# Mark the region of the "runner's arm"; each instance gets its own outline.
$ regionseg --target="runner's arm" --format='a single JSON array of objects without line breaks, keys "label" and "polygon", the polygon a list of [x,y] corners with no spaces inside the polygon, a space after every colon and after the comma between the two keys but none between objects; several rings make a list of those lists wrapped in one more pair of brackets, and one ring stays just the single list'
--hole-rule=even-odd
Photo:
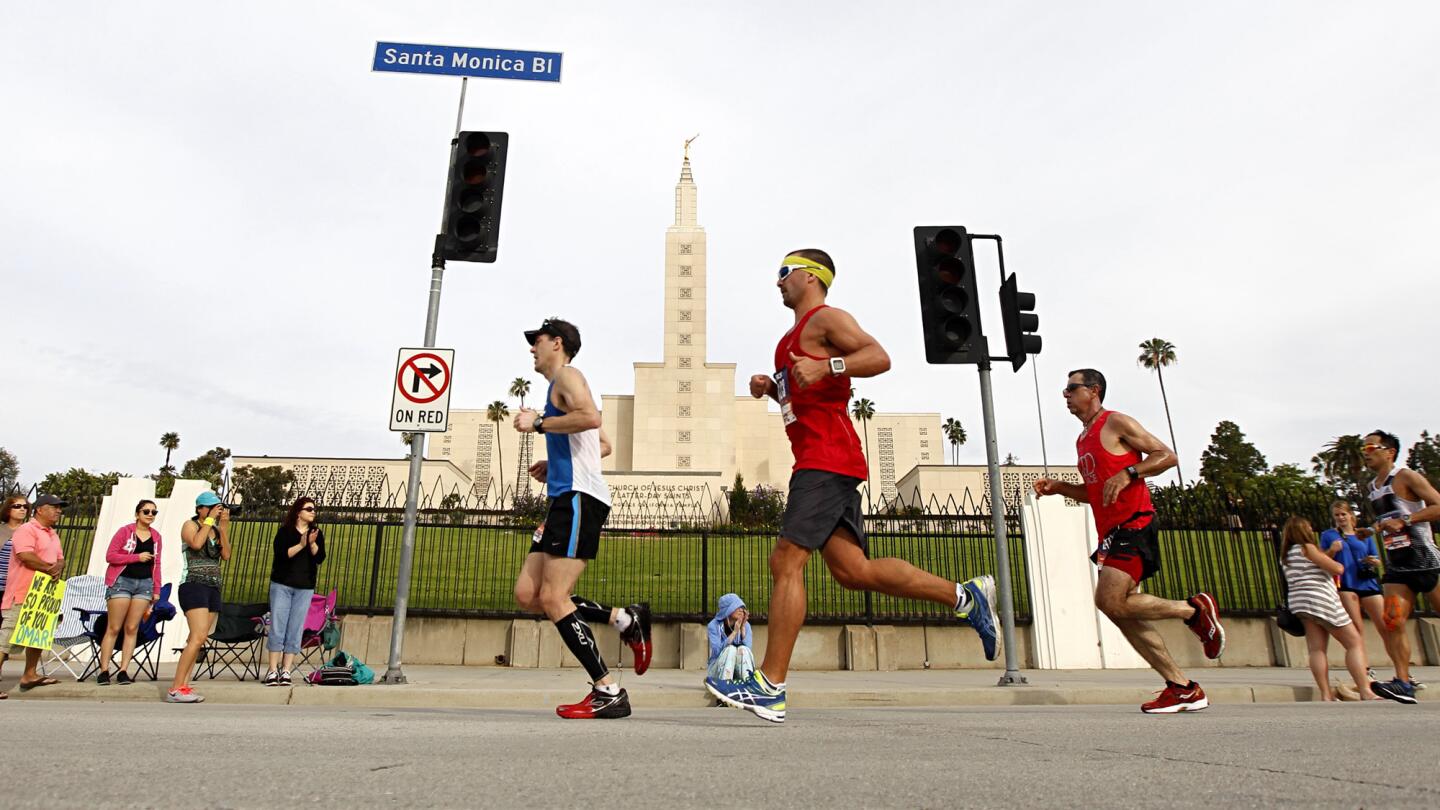
[{"label": "runner's arm", "polygon": [[1174,452],[1133,418],[1117,411],[1110,418],[1105,426],[1106,429],[1114,428],[1123,443],[1143,456],[1142,461],[1134,466],[1141,477],[1153,477],[1177,465],[1178,460]]},{"label": "runner's arm", "polygon": [[600,451],[601,459],[609,456],[613,451],[613,447],[605,431],[601,428],[599,433]]},{"label": "runner's arm", "polygon": [[1411,522],[1428,522],[1440,520],[1440,494],[1426,478],[1413,470],[1403,468],[1396,477],[1407,484],[1415,496],[1415,500],[1419,500],[1425,503],[1425,508],[1411,514]]},{"label": "runner's arm", "polygon": [[858,378],[874,377],[891,369],[891,361],[888,354],[874,337],[863,331],[854,317],[844,310],[828,307],[812,320],[820,321],[822,341],[831,349],[830,356],[844,358],[847,376]]},{"label": "runner's arm", "polygon": [[1084,503],[1088,503],[1088,493],[1085,487],[1081,485],[1048,478],[1040,478],[1035,481],[1033,487],[1038,496],[1057,494]]},{"label": "runner's arm", "polygon": [[600,413],[596,407],[588,385],[580,371],[567,366],[560,371],[555,380],[555,393],[561,407],[566,413],[545,418],[544,427],[546,433],[574,434],[602,427],[603,421]]}]

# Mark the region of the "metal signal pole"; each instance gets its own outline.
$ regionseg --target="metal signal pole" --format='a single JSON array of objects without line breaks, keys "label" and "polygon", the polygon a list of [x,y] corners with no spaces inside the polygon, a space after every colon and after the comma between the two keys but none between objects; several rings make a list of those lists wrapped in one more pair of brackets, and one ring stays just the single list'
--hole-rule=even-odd
[{"label": "metal signal pole", "polygon": [[[388,684],[403,684],[407,682],[401,664],[409,592],[411,583],[414,554],[420,480],[423,473],[423,456],[426,440],[425,432],[417,432],[412,435],[401,550],[397,573],[396,596],[388,664],[380,682]],[[444,225],[444,206],[442,205],[441,233],[437,235],[432,256],[431,277],[423,346],[428,349],[435,346],[445,261],[443,253]],[[468,77],[462,77],[455,132],[452,138],[452,145],[457,141],[461,128]],[[450,190],[447,180],[446,199],[449,200]]]}]

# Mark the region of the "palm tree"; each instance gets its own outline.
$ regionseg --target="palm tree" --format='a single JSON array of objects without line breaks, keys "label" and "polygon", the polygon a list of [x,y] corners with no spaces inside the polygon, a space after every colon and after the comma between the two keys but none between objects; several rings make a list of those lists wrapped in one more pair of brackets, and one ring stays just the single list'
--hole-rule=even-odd
[{"label": "palm tree", "polygon": [[866,398],[860,398],[853,403],[851,412],[853,417],[862,422],[865,434],[865,455],[868,467],[869,463],[868,442],[868,422],[875,414],[875,410],[874,403]]},{"label": "palm tree", "polygon": [[968,437],[960,421],[954,418],[947,418],[942,427],[943,432],[952,448],[952,464],[958,465],[958,448],[967,442]]},{"label": "palm tree", "polygon": [[[495,447],[498,462],[494,469],[503,471],[503,454],[501,450],[501,444],[499,430],[499,424],[509,417],[509,409],[503,401],[497,400],[487,405],[487,419],[495,424]],[[503,477],[496,477],[502,488],[500,495],[503,499]]]},{"label": "palm tree", "polygon": [[1343,483],[1347,496],[1356,498],[1364,489],[1364,481],[1366,474],[1362,447],[1364,443],[1362,436],[1357,434],[1341,435],[1328,443],[1311,460],[1314,471],[1323,475],[1334,484]]},{"label": "palm tree", "polygon": [[1177,458],[1176,470],[1182,487],[1185,483],[1178,461],[1179,453],[1176,443],[1163,378],[1163,368],[1177,363],[1176,347],[1168,341],[1157,337],[1138,344],[1142,351],[1137,360],[1139,364],[1157,373],[1165,409],[1171,442],[1171,448],[1175,451]]},{"label": "palm tree", "polygon": [[164,467],[170,467],[171,457],[171,453],[178,448],[180,440],[177,432],[165,432],[160,439],[159,445],[166,450],[166,454]]},{"label": "palm tree", "polygon": [[523,411],[524,405],[524,398],[529,393],[531,386],[531,382],[523,377],[517,377],[511,383],[509,389],[509,395],[519,397],[520,407]]}]

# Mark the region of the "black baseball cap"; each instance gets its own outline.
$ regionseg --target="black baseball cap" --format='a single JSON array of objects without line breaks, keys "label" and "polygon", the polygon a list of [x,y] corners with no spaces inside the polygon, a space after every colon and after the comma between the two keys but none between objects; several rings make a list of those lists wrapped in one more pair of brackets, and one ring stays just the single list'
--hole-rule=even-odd
[{"label": "black baseball cap", "polygon": [[43,506],[55,506],[60,508],[64,508],[68,506],[68,502],[62,498],[56,495],[46,494],[37,498],[33,505],[36,509]]},{"label": "black baseball cap", "polygon": [[581,343],[579,329],[567,321],[557,318],[547,318],[542,323],[540,327],[533,330],[526,330],[524,334],[528,344],[533,346],[540,335],[546,335],[560,339],[567,355],[572,358],[578,353]]}]

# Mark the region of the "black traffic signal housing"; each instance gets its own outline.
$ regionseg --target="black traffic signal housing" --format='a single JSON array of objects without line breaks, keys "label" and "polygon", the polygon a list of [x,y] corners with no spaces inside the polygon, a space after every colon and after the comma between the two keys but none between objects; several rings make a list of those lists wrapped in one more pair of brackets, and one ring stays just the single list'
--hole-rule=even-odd
[{"label": "black traffic signal housing", "polygon": [[971,237],[963,226],[919,226],[914,229],[915,251],[926,359],[930,364],[981,364],[987,362],[988,346],[982,331]]},{"label": "black traffic signal housing", "polygon": [[508,133],[467,131],[459,133],[452,146],[443,222],[442,255],[447,260],[482,262],[495,262],[497,256],[506,161],[508,154]]},{"label": "black traffic signal housing", "polygon": [[1040,354],[1042,347],[1042,337],[1036,333],[1039,323],[1038,315],[1034,313],[1036,298],[1033,293],[1018,291],[1016,274],[1012,273],[1002,283],[1000,290],[1000,302],[1007,352],[1015,372],[1021,368],[1030,354]]}]

